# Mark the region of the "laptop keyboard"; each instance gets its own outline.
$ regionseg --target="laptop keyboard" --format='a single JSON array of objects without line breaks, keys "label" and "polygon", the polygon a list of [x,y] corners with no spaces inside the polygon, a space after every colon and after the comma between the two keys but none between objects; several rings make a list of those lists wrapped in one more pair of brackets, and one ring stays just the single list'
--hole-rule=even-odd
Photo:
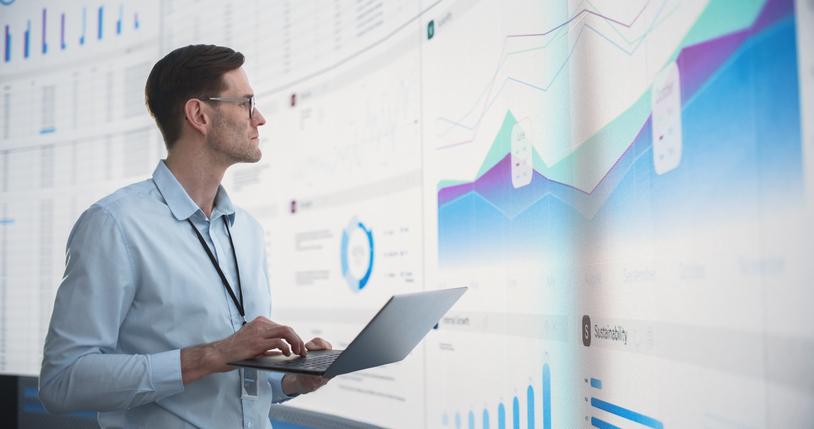
[{"label": "laptop keyboard", "polygon": [[314,370],[318,371],[327,369],[342,352],[344,350],[324,350],[326,351],[310,352],[305,358],[300,358],[285,362],[281,366],[292,369]]}]

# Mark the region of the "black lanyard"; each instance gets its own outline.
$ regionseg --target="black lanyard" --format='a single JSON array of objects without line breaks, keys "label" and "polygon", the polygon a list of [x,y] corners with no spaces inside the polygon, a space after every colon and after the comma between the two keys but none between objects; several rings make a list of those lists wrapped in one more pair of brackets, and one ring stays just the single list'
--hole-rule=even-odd
[{"label": "black lanyard", "polygon": [[220,267],[215,257],[199,231],[195,226],[190,219],[187,219],[202,246],[206,252],[210,260],[221,279],[223,284],[236,307],[243,320],[243,325],[246,324],[245,312],[243,304],[243,297],[239,269],[237,261],[235,248],[227,221],[226,216],[223,216],[224,223],[226,228],[233,254],[234,261],[237,279],[238,291],[240,299],[237,298],[226,277]]}]

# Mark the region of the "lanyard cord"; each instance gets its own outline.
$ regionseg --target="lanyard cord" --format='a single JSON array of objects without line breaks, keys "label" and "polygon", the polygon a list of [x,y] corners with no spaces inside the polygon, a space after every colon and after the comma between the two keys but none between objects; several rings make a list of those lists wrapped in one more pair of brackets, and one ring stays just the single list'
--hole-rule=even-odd
[{"label": "lanyard cord", "polygon": [[244,303],[241,284],[239,269],[237,261],[236,252],[229,226],[225,216],[223,216],[224,224],[226,228],[233,254],[237,280],[238,291],[240,299],[237,298],[225,275],[219,265],[215,257],[201,234],[189,218],[187,220],[197,237],[222,281],[222,282],[243,320],[243,325],[246,325],[245,310],[243,304]]}]

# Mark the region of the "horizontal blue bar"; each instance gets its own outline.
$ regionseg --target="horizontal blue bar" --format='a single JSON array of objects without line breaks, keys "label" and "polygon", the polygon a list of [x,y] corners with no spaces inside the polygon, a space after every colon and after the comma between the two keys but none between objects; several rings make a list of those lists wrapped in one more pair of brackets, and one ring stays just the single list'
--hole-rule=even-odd
[{"label": "horizontal blue bar", "polygon": [[619,427],[604,421],[595,417],[591,417],[591,425],[600,429],[622,429]]},{"label": "horizontal blue bar", "polygon": [[15,220],[11,218],[3,218],[1,219],[0,220],[0,225],[10,225],[15,223]]},{"label": "horizontal blue bar", "polygon": [[55,128],[53,127],[47,127],[49,128],[44,128],[40,130],[40,134],[47,134],[55,132]]},{"label": "horizontal blue bar", "polygon": [[592,388],[598,389],[602,389],[602,381],[598,379],[594,378],[591,378],[590,380],[590,384]]},{"label": "horizontal blue bar", "polygon": [[600,409],[632,421],[654,429],[663,429],[663,424],[659,421],[653,418],[611,403],[592,397],[591,400],[591,405],[596,408]]}]

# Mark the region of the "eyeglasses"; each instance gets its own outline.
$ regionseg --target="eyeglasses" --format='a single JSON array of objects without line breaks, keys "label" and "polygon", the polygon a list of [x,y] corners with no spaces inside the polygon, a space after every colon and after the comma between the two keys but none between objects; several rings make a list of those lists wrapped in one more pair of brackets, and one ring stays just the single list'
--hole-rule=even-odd
[{"label": "eyeglasses", "polygon": [[241,105],[247,105],[249,108],[249,120],[253,119],[253,115],[256,109],[256,105],[254,96],[240,97],[200,97],[201,100],[214,101],[226,102],[231,103],[235,103]]}]

